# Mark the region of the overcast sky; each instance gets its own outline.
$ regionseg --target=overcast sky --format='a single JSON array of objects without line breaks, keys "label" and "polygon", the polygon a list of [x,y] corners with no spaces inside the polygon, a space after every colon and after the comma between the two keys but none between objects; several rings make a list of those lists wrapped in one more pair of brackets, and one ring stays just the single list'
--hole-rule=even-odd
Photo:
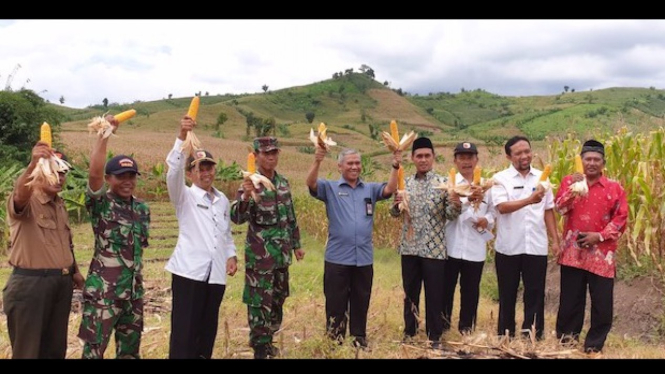
[{"label": "overcast sky", "polygon": [[481,89],[504,96],[554,95],[562,92],[565,85],[578,91],[613,87],[654,87],[665,90],[665,20],[265,20],[5,20],[0,20],[0,91],[9,84],[12,89],[29,88],[54,104],[63,96],[65,106],[79,108],[102,103],[105,97],[112,103],[160,100],[171,94],[175,97],[193,96],[197,92],[216,94],[260,93],[264,84],[272,91],[331,79],[333,74],[351,68],[358,72],[363,63],[374,70],[376,80],[412,94],[426,95],[431,93]]}]

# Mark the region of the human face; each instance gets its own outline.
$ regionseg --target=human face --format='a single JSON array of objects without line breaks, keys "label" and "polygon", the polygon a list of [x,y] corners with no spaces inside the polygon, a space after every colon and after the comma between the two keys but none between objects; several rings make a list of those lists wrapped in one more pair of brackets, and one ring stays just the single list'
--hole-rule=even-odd
[{"label": "human face", "polygon": [[279,158],[280,150],[276,149],[268,152],[258,151],[260,152],[255,153],[257,164],[257,166],[262,173],[272,173],[277,166]]},{"label": "human face", "polygon": [[412,161],[416,167],[417,174],[424,174],[432,170],[434,162],[434,151],[430,148],[418,148],[413,152],[411,157]]},{"label": "human face", "polygon": [[346,181],[354,183],[358,180],[362,169],[361,158],[359,154],[349,154],[344,157],[342,161],[338,163],[338,168],[342,176]]},{"label": "human face", "polygon": [[457,169],[464,178],[468,179],[473,177],[473,172],[478,162],[477,154],[467,153],[459,153],[454,156],[454,163]]},{"label": "human face", "polygon": [[137,179],[137,173],[129,171],[117,175],[111,174],[105,176],[106,181],[109,185],[110,190],[116,195],[126,200],[130,200],[136,187]]},{"label": "human face", "polygon": [[604,168],[605,162],[604,158],[602,154],[598,152],[588,151],[590,152],[585,152],[582,156],[582,162],[584,170],[584,173],[588,179],[594,180],[600,177]]},{"label": "human face", "polygon": [[194,166],[189,172],[189,176],[191,179],[193,184],[202,189],[206,191],[211,191],[214,182],[216,171],[216,165],[210,162],[197,162]]},{"label": "human face", "polygon": [[62,191],[63,188],[66,183],[66,178],[67,172],[59,172],[58,175],[58,181],[59,182],[54,185],[46,184],[46,185],[42,187],[42,191],[46,194],[50,196],[53,196],[57,194]]},{"label": "human face", "polygon": [[530,169],[530,165],[532,161],[532,151],[530,145],[527,141],[521,140],[513,144],[510,148],[510,155],[506,155],[507,159],[510,160],[515,169],[521,172],[528,172]]}]

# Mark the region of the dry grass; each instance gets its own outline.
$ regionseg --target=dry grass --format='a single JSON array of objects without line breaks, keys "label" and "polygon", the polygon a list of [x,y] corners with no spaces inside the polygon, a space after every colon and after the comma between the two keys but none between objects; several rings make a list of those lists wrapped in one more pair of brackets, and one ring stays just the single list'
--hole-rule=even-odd
[{"label": "dry grass", "polygon": [[[393,248],[376,248],[375,253],[375,273],[368,325],[369,351],[357,350],[348,343],[337,347],[324,338],[325,318],[322,285],[323,255],[323,241],[304,234],[303,245],[307,252],[306,259],[291,266],[291,296],[287,299],[282,329],[276,336],[276,343],[283,351],[283,358],[298,359],[339,359],[366,358],[370,359],[465,358],[521,359],[542,358],[585,358],[578,348],[560,346],[553,333],[555,316],[548,314],[546,318],[546,335],[544,340],[537,342],[527,338],[508,340],[500,339],[495,333],[498,305],[484,294],[480,304],[477,331],[466,337],[453,330],[444,335],[444,350],[430,350],[421,330],[414,340],[406,344],[401,343],[403,325],[402,316],[402,294],[399,256]],[[167,358],[170,323],[170,274],[164,270],[165,263],[173,247],[175,232],[171,209],[168,203],[152,203],[154,235],[160,237],[153,239],[145,254],[146,261],[144,273],[146,290],[145,325],[141,349],[142,358]],[[243,281],[242,245],[246,227],[236,225],[234,235],[241,257],[239,273],[229,279],[221,309],[217,340],[213,357],[245,359],[253,357],[248,345],[248,331],[245,306],[241,301]],[[603,358],[664,358],[663,346],[647,345],[611,334],[604,353]],[[85,272],[91,255],[92,234],[89,225],[79,225],[74,228],[77,255]],[[80,323],[79,298],[75,297],[70,323],[68,358],[78,358],[81,354],[81,345],[75,334]],[[0,318],[0,358],[8,358],[11,354],[6,329],[6,318]],[[10,270],[6,265],[0,268],[0,283],[5,283]],[[114,358],[114,347],[112,342],[106,353],[107,358]],[[486,277],[492,277],[493,267],[488,263]],[[459,294],[455,302],[454,317],[458,314]]]}]

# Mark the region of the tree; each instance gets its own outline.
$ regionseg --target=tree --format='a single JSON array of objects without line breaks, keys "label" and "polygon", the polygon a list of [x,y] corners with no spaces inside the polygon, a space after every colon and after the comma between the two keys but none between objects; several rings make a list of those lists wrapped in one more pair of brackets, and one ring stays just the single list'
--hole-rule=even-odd
[{"label": "tree", "polygon": [[103,102],[103,105],[106,110],[108,107],[108,99],[106,98],[104,98],[102,102]]},{"label": "tree", "polygon": [[61,97],[59,99],[60,104],[64,104],[65,100],[64,96],[61,95]]},{"label": "tree", "polygon": [[262,87],[262,89],[264,92],[265,93],[266,93],[269,87],[268,85],[264,84]]},{"label": "tree", "polygon": [[565,85],[567,86],[564,86],[564,92],[566,92],[567,93],[569,89],[569,86]]},{"label": "tree", "polygon": [[34,145],[40,138],[40,127],[43,122],[50,123],[53,134],[54,147],[60,147],[56,140],[60,127],[60,122],[64,119],[64,115],[54,108],[47,106],[45,100],[31,90],[23,89],[17,91],[0,91],[0,139],[0,159],[5,163],[19,162],[25,164],[29,161],[31,152]]},{"label": "tree", "polygon": [[224,124],[228,119],[228,117],[226,113],[221,111],[217,118],[216,125],[216,130],[219,130],[219,126]]},{"label": "tree", "polygon": [[311,124],[313,121],[315,117],[315,113],[313,112],[307,112],[305,115],[307,121]]},{"label": "tree", "polygon": [[364,64],[362,64],[359,69],[362,73],[366,73],[366,71],[371,70],[373,70],[368,65]]},{"label": "tree", "polygon": [[169,100],[172,99],[172,94],[170,93],[169,92],[168,97]]}]

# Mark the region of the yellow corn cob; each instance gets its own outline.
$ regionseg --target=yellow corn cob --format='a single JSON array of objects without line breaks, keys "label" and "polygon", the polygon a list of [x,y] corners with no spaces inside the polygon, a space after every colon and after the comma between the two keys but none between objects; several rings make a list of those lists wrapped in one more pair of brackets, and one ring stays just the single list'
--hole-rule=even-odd
[{"label": "yellow corn cob", "polygon": [[405,189],[404,170],[402,166],[401,164],[398,170],[398,190],[403,190]]},{"label": "yellow corn cob", "polygon": [[247,171],[252,174],[256,172],[255,160],[255,156],[253,152],[251,152],[248,154],[247,161]]},{"label": "yellow corn cob", "polygon": [[200,97],[198,96],[194,96],[190,104],[189,109],[187,115],[193,119],[191,120],[196,120],[196,119],[198,112],[200,101]]},{"label": "yellow corn cob", "polygon": [[473,185],[480,185],[481,177],[481,168],[478,166],[476,166],[474,170],[473,179]]},{"label": "yellow corn cob", "polygon": [[457,170],[454,167],[450,169],[449,174],[449,178],[450,184],[453,188],[455,186],[455,182]]},{"label": "yellow corn cob", "polygon": [[584,172],[581,156],[579,155],[575,155],[575,172],[583,174]]},{"label": "yellow corn cob", "polygon": [[318,134],[320,134],[326,130],[326,126],[325,123],[321,122],[318,128]]},{"label": "yellow corn cob", "polygon": [[390,124],[391,135],[395,142],[399,144],[400,140],[399,137],[398,128],[397,124],[395,120],[392,120]]},{"label": "yellow corn cob", "polygon": [[541,173],[540,181],[543,182],[547,180],[552,170],[551,165],[549,164],[547,164],[544,169],[542,175]]},{"label": "yellow corn cob", "polygon": [[41,126],[40,140],[43,142],[47,143],[50,149],[52,146],[52,134],[50,126],[47,122],[43,122]]},{"label": "yellow corn cob", "polygon": [[132,109],[125,111],[120,113],[116,115],[114,115],[114,117],[119,123],[122,122],[123,122],[135,116],[136,114],[136,110]]}]

